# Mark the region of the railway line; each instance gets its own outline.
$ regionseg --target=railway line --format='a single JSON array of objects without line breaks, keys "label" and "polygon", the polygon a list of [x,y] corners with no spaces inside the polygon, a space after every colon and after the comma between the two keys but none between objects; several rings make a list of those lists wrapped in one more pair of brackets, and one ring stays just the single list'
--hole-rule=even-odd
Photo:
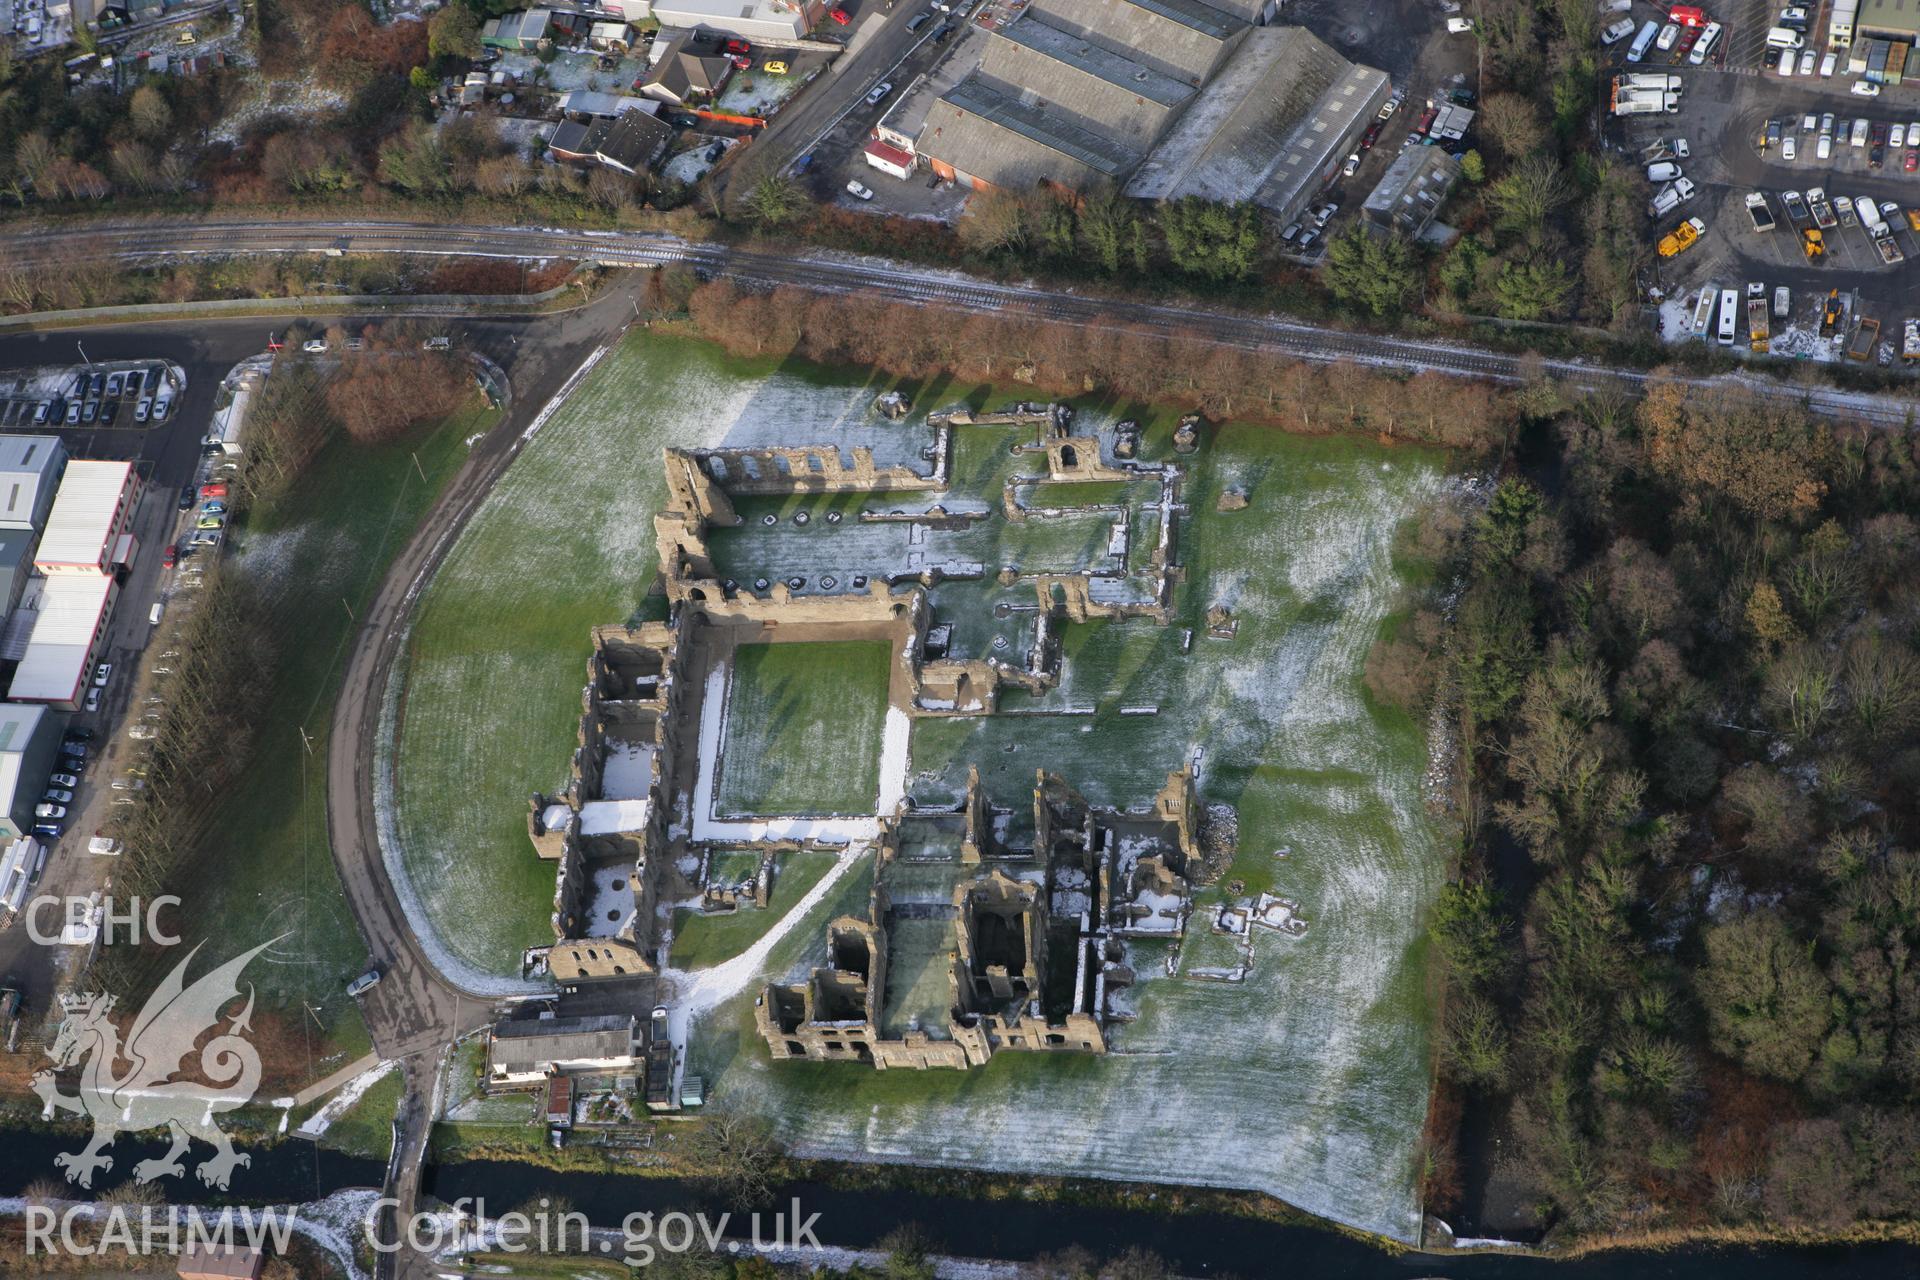
[{"label": "railway line", "polygon": [[[524,259],[573,258],[619,267],[661,267],[680,263],[751,288],[791,285],[818,291],[867,294],[962,312],[1015,311],[1103,331],[1145,329],[1318,363],[1349,361],[1377,368],[1436,373],[1515,384],[1542,373],[1589,390],[1605,385],[1632,392],[1646,385],[1647,370],[1506,353],[1457,342],[1339,330],[1276,315],[1258,315],[1205,306],[1144,303],[1085,295],[1069,289],[985,280],[954,271],[818,251],[779,255],[648,232],[508,226],[432,225],[399,221],[204,221],[155,220],[24,231],[11,237],[15,261],[53,265],[81,252],[129,262],[157,262],[185,257],[291,253],[383,253]],[[1738,383],[1756,394],[1785,403],[1804,403],[1817,413],[1883,425],[1910,426],[1915,416],[1912,397],[1790,385],[1756,376],[1737,376]],[[1681,378],[1703,389],[1727,384],[1724,376]]]}]

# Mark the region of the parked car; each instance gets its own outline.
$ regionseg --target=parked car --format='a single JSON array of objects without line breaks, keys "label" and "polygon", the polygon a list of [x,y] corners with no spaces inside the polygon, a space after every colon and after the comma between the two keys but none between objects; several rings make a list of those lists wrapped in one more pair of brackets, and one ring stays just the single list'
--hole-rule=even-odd
[{"label": "parked car", "polygon": [[1669,22],[1660,29],[1655,42],[1656,48],[1663,52],[1672,50],[1679,37],[1681,29],[1678,23]]},{"label": "parked car", "polygon": [[134,420],[138,423],[145,423],[149,419],[152,403],[151,397],[142,396],[138,401],[134,413]]},{"label": "parked car", "polygon": [[892,90],[892,83],[883,81],[872,88],[866,96],[866,102],[870,105],[876,104],[885,98]]},{"label": "parked car", "polygon": [[98,832],[88,840],[87,850],[91,854],[105,856],[118,856],[124,849],[121,841]]},{"label": "parked car", "polygon": [[843,26],[850,24],[850,17],[846,10],[842,8],[836,8],[830,11],[829,15],[835,23]]},{"label": "parked car", "polygon": [[762,70],[765,74],[779,75],[785,75],[789,73],[790,67],[786,60],[774,59],[763,63]]},{"label": "parked car", "polygon": [[32,827],[31,835],[44,840],[57,840],[64,834],[64,821],[39,821]]},{"label": "parked car", "polygon": [[74,799],[74,794],[71,790],[55,787],[48,787],[43,795],[43,800],[50,803],[64,805],[71,804]]},{"label": "parked car", "polygon": [[113,668],[111,663],[103,662],[97,666],[92,679],[93,686],[97,688],[104,688],[110,680]]},{"label": "parked car", "polygon": [[223,482],[210,482],[200,486],[199,495],[202,499],[213,498],[225,498],[229,496],[229,486]]},{"label": "parked car", "polygon": [[1447,19],[1446,27],[1449,34],[1464,34],[1471,33],[1474,29],[1474,25],[1471,19],[1463,17],[1451,17]]},{"label": "parked car", "polygon": [[69,789],[76,788],[79,784],[79,778],[73,774],[61,773],[52,773],[49,778],[49,782],[54,786]]},{"label": "parked car", "polygon": [[190,510],[196,501],[197,489],[195,485],[190,482],[183,486],[177,498],[177,509],[183,511]]},{"label": "parked car", "polygon": [[935,30],[932,37],[934,44],[944,44],[953,33],[956,25],[950,21],[944,21]]},{"label": "parked car", "polygon": [[207,500],[201,507],[202,514],[209,515],[222,515],[227,513],[227,505],[224,499],[215,499]]},{"label": "parked car", "polygon": [[1801,77],[1809,77],[1813,75],[1816,67],[1817,57],[1816,51],[1807,48],[1800,53],[1797,72]]},{"label": "parked car", "polygon": [[748,54],[752,52],[752,46],[747,40],[736,37],[729,37],[722,42],[722,51],[728,54]]},{"label": "parked car", "polygon": [[97,712],[100,708],[102,699],[102,690],[98,688],[89,688],[83,702],[84,710],[89,713]]},{"label": "parked car", "polygon": [[1881,86],[1877,83],[1862,79],[1854,82],[1850,91],[1853,95],[1868,98],[1876,98],[1880,95]]},{"label": "parked car", "polygon": [[1340,206],[1335,203],[1328,203],[1313,212],[1312,216],[1317,227],[1324,227],[1337,213]]},{"label": "parked car", "polygon": [[318,354],[325,353],[328,349],[328,341],[324,338],[313,338],[302,343],[302,351],[309,354]]},{"label": "parked car", "polygon": [[376,965],[354,979],[349,983],[346,989],[348,995],[352,997],[358,997],[379,983],[382,976],[381,970]]},{"label": "parked car", "polygon": [[93,399],[89,399],[85,402],[81,420],[86,423],[93,423],[98,416],[99,402]]},{"label": "parked car", "polygon": [[222,529],[225,523],[224,516],[216,515],[203,515],[197,518],[195,524],[196,530],[205,531]]},{"label": "parked car", "polygon": [[84,773],[87,767],[87,762],[84,757],[66,755],[58,758],[56,762],[57,769],[61,772],[70,775],[76,775]]},{"label": "parked car", "polygon": [[1783,140],[1781,146],[1781,155],[1783,160],[1791,162],[1795,160],[1797,155],[1797,145],[1795,137],[1788,134]]},{"label": "parked car", "polygon": [[857,180],[849,180],[845,189],[857,198],[863,201],[870,201],[873,197],[872,190],[864,186]]},{"label": "parked car", "polygon": [[34,817],[44,819],[62,819],[67,816],[67,810],[64,805],[44,802],[35,806]]},{"label": "parked car", "polygon": [[105,384],[104,393],[107,397],[116,397],[122,394],[122,389],[124,382],[124,374],[116,372],[109,375]]},{"label": "parked car", "polygon": [[175,544],[170,544],[164,549],[162,563],[164,569],[173,569],[178,562],[179,554],[179,547]]},{"label": "parked car", "polygon": [[1304,253],[1321,236],[1321,228],[1315,227],[1307,230],[1299,239],[1297,248]]},{"label": "parked car", "polygon": [[1661,161],[1646,166],[1646,177],[1649,182],[1659,183],[1672,181],[1682,176],[1682,171],[1679,165],[1669,161]]},{"label": "parked car", "polygon": [[1631,18],[1621,18],[1605,28],[1600,35],[1601,43],[1605,46],[1611,46],[1633,34],[1637,25]]}]

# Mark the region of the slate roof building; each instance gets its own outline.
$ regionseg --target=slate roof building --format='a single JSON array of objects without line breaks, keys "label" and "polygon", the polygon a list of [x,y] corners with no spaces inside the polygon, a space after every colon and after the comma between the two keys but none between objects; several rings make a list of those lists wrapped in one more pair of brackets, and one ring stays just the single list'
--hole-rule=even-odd
[{"label": "slate roof building", "polygon": [[627,111],[612,117],[597,117],[587,121],[567,120],[556,126],[548,142],[549,153],[557,160],[575,164],[597,164],[632,175],[647,171],[666,148],[673,135],[671,127],[643,111]]},{"label": "slate roof building", "polygon": [[1397,157],[1362,206],[1362,219],[1370,227],[1415,238],[1427,229],[1460,175],[1460,161],[1438,146],[1410,146]]},{"label": "slate roof building", "polygon": [[535,1083],[556,1072],[592,1070],[616,1071],[633,1069],[641,1060],[637,1022],[632,1015],[602,1015],[596,1016],[508,1020],[494,1025],[488,1045],[489,1078],[493,1083],[507,1085]]}]

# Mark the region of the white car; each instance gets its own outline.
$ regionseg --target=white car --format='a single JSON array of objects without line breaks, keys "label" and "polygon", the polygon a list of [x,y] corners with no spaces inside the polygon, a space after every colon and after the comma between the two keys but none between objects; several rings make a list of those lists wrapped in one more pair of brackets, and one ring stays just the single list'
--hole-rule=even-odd
[{"label": "white car", "polygon": [[1837,52],[1828,52],[1822,57],[1818,71],[1819,75],[1824,78],[1831,78],[1835,73],[1837,66]]},{"label": "white car", "polygon": [[1797,148],[1796,140],[1793,135],[1789,134],[1783,137],[1781,145],[1781,156],[1783,160],[1790,162],[1796,160]]},{"label": "white car", "polygon": [[328,342],[322,337],[305,341],[302,345],[303,352],[310,354],[325,353],[328,349]]},{"label": "white car", "polygon": [[1816,155],[1818,159],[1825,160],[1831,158],[1832,146],[1832,135],[1827,133],[1821,133],[1818,138],[1816,148]]},{"label": "white car", "polygon": [[1646,176],[1648,181],[1656,183],[1672,181],[1682,177],[1682,171],[1680,166],[1669,161],[1661,161],[1646,166]]},{"label": "white car", "polygon": [[112,671],[112,663],[101,662],[97,665],[92,680],[93,688],[104,688],[109,682]]},{"label": "white car", "polygon": [[1656,39],[1656,48],[1662,51],[1671,50],[1677,41],[1681,28],[1677,23],[1671,22],[1662,27]]},{"label": "white car", "polygon": [[866,102],[870,105],[877,104],[891,92],[893,87],[890,82],[880,82],[866,96]]},{"label": "white car", "polygon": [[1905,125],[1901,123],[1895,123],[1890,126],[1887,145],[1891,149],[1898,149],[1906,145]]},{"label": "white car", "polygon": [[1352,177],[1357,171],[1361,162],[1360,153],[1356,152],[1349,155],[1343,166],[1342,171],[1343,176]]},{"label": "white car", "polygon": [[87,693],[83,704],[85,712],[92,713],[97,712],[100,708],[103,690],[97,688],[90,688]]},{"label": "white car", "polygon": [[1473,21],[1468,18],[1452,17],[1447,20],[1447,31],[1451,34],[1460,34],[1471,33],[1474,29]]},{"label": "white car", "polygon": [[1722,24],[1711,20],[1703,30],[1701,36],[1696,42],[1688,58],[1690,64],[1696,66],[1704,65],[1718,41],[1723,29]]},{"label": "white car", "polygon": [[872,190],[866,187],[856,180],[850,180],[846,185],[846,190],[855,197],[863,201],[870,201],[874,194]]},{"label": "white car", "polygon": [[1815,72],[1817,56],[1814,50],[1809,49],[1801,51],[1797,70],[1799,75],[1803,77],[1811,77]]},{"label": "white car", "polygon": [[97,834],[89,839],[87,847],[90,854],[105,856],[118,856],[122,851],[123,845],[116,839],[101,834]]},{"label": "white car", "polygon": [[1681,159],[1690,158],[1690,145],[1687,139],[1683,137],[1677,137],[1673,140],[1672,147],[1675,156]]},{"label": "white car", "polygon": [[1636,23],[1630,18],[1622,18],[1605,28],[1602,32],[1600,38],[1602,44],[1610,46],[1631,35],[1636,29]]},{"label": "white car", "polygon": [[1860,79],[1853,84],[1850,91],[1853,95],[1868,98],[1877,98],[1880,94],[1882,87],[1877,83]]}]

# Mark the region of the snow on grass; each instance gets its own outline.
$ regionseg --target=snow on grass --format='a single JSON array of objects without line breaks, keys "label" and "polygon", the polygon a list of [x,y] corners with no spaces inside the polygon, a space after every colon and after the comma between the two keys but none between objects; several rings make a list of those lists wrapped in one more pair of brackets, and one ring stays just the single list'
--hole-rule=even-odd
[{"label": "snow on grass", "polygon": [[[1007,709],[1075,712],[886,724],[883,769],[924,805],[958,799],[969,763],[979,763],[994,803],[1020,812],[1039,766],[1059,771],[1097,803],[1143,805],[1178,765],[1199,755],[1205,800],[1237,806],[1241,849],[1227,878],[1301,901],[1305,937],[1219,938],[1196,927],[1182,946],[1135,944],[1142,981],[1125,999],[1138,1014],[1105,1057],[1005,1054],[978,1072],[873,1072],[853,1064],[771,1063],[751,1023],[759,983],[800,973],[824,958],[826,920],[866,910],[872,860],[852,850],[744,953],[673,980],[690,1035],[687,1069],[707,1076],[713,1096],[762,1108],[802,1154],[1252,1187],[1351,1225],[1405,1238],[1417,1228],[1413,1159],[1429,1086],[1420,922],[1443,877],[1444,853],[1422,809],[1422,727],[1367,704],[1359,672],[1397,589],[1390,553],[1394,527],[1441,483],[1433,455],[1228,426],[1188,462],[1175,623],[1065,626],[1063,685],[1041,699],[1009,696]],[[795,372],[746,370],[696,347],[638,335],[586,379],[495,490],[427,593],[408,650],[396,825],[426,918],[475,965],[516,972],[520,947],[550,938],[551,868],[535,859],[525,837],[525,796],[558,787],[575,740],[588,627],[641,613],[655,571],[648,524],[661,499],[659,446],[876,441],[911,459],[927,441],[921,417],[882,425],[867,412],[878,385],[825,384]],[[956,621],[955,646],[969,656],[1001,637],[1016,656],[1032,630],[1030,612],[992,618],[995,605],[1032,606],[1031,585],[1002,588],[990,577],[935,586],[935,615]],[[963,435],[955,465],[964,497],[991,496],[1014,465],[1002,436]],[[987,565],[1015,562],[1061,530],[1018,530],[995,518],[965,548]],[[1228,602],[1240,626],[1233,640],[1207,639],[1201,617],[1214,601]],[[1196,972],[1240,966],[1250,944],[1252,969],[1240,983],[1195,981]],[[1151,421],[1145,456],[1166,459],[1171,421]],[[1215,511],[1223,486],[1248,492],[1246,511]],[[792,547],[824,546],[820,533],[781,528]],[[1194,919],[1207,920],[1225,892],[1203,889]],[[694,804],[696,834],[714,792],[708,775]],[[725,670],[708,702],[725,704]],[[718,714],[701,733],[720,742]],[[1107,418],[1084,408],[1088,431]]]},{"label": "snow on grass", "polygon": [[376,1084],[397,1069],[398,1064],[393,1061],[383,1061],[347,1082],[335,1096],[299,1126],[295,1133],[299,1137],[317,1138],[326,1133],[333,1123],[353,1107]]}]

